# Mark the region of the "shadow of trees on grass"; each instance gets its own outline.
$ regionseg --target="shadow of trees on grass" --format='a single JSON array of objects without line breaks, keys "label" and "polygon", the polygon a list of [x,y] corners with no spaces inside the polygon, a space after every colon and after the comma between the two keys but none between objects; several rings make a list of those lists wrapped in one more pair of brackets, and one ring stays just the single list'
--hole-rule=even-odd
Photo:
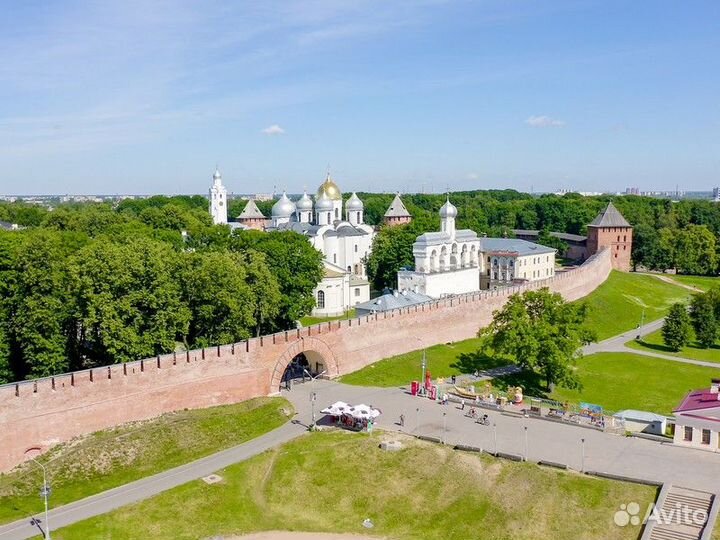
[{"label": "shadow of trees on grass", "polygon": [[[635,341],[644,348],[661,353],[673,353],[682,355],[683,350],[677,351],[664,344],[658,343],[651,343],[641,339]],[[720,345],[714,345],[708,348],[704,348],[699,343],[695,342],[694,343],[687,345],[684,349],[688,349],[700,351],[717,351],[720,355]]]},{"label": "shadow of trees on grass", "polygon": [[491,371],[513,364],[506,359],[497,357],[491,354],[480,350],[469,353],[463,353],[458,356],[457,361],[449,365],[464,374],[473,374],[477,371],[480,376],[487,375],[493,377],[492,383],[494,387],[504,391],[511,386],[521,386],[525,394],[535,397],[547,397],[549,390],[545,385],[544,379],[541,375],[530,370],[524,370],[519,372],[495,376]]}]

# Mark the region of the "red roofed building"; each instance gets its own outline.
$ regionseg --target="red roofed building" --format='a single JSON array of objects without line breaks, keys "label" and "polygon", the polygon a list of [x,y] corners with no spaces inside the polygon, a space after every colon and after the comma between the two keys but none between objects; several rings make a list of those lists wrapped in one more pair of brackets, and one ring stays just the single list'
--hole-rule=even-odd
[{"label": "red roofed building", "polygon": [[676,420],[674,440],[676,444],[720,452],[720,379],[712,379],[710,388],[697,390],[690,392],[673,412]]}]

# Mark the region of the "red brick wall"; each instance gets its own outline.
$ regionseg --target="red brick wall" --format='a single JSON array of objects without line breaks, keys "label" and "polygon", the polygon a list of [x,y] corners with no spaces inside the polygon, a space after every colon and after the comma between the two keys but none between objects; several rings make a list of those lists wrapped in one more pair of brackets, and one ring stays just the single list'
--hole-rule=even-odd
[{"label": "red brick wall", "polygon": [[254,339],[241,343],[149,359],[0,387],[0,429],[3,439],[0,455],[0,471],[7,471],[23,459],[23,451],[32,446],[48,447],[76,436],[130,421],[152,418],[166,412],[186,408],[198,408],[231,403],[277,392],[280,378],[288,362],[300,351],[314,351],[316,357],[322,357],[329,376],[333,377],[359,369],[382,358],[436,344],[473,337],[479,328],[491,320],[493,310],[498,309],[512,293],[548,286],[569,300],[581,298],[592,291],[606,279],[611,269],[610,251],[606,250],[586,262],[583,266],[548,279],[498,291],[485,291],[442,300],[380,315],[331,322]]},{"label": "red brick wall", "polygon": [[607,247],[611,252],[611,262],[614,269],[625,271],[630,271],[631,267],[632,235],[634,229],[626,227],[588,227],[588,236],[587,243],[588,253],[591,255]]},{"label": "red brick wall", "polygon": [[412,218],[409,216],[404,217],[384,217],[384,223],[389,226],[394,226],[406,224],[411,222]]}]

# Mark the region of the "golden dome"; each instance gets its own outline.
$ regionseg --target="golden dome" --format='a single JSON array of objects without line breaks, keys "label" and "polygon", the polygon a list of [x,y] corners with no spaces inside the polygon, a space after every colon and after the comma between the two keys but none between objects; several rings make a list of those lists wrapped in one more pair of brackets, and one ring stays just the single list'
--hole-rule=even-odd
[{"label": "golden dome", "polygon": [[331,178],[329,174],[328,174],[325,180],[318,189],[317,194],[318,199],[324,191],[329,199],[334,200],[342,200],[342,195],[340,190],[336,184]]}]

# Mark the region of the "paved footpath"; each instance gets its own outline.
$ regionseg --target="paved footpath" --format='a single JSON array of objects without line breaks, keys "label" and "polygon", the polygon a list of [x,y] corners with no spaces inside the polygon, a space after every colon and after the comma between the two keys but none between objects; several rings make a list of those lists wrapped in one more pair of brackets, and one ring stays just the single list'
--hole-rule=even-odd
[{"label": "paved footpath", "polygon": [[[248,442],[155,475],[138,480],[78,501],[50,510],[49,517],[51,531],[113,510],[118,508],[147,498],[172,488],[206,476],[235,463],[243,461],[274,447],[285,443],[307,432],[306,426],[295,423],[287,423],[279,428]],[[5,540],[25,539],[40,535],[38,529],[30,524],[30,515],[27,519],[0,526],[0,539]],[[42,520],[44,525],[44,514],[35,515]]]},{"label": "paved footpath", "polygon": [[665,319],[659,319],[643,326],[605,340],[597,343],[593,343],[583,348],[583,353],[586,355],[602,352],[615,352],[630,353],[683,363],[696,365],[704,367],[720,368],[720,363],[716,362],[704,361],[664,354],[646,350],[631,348],[625,345],[627,342],[633,340],[638,336],[642,337],[661,329]]}]

